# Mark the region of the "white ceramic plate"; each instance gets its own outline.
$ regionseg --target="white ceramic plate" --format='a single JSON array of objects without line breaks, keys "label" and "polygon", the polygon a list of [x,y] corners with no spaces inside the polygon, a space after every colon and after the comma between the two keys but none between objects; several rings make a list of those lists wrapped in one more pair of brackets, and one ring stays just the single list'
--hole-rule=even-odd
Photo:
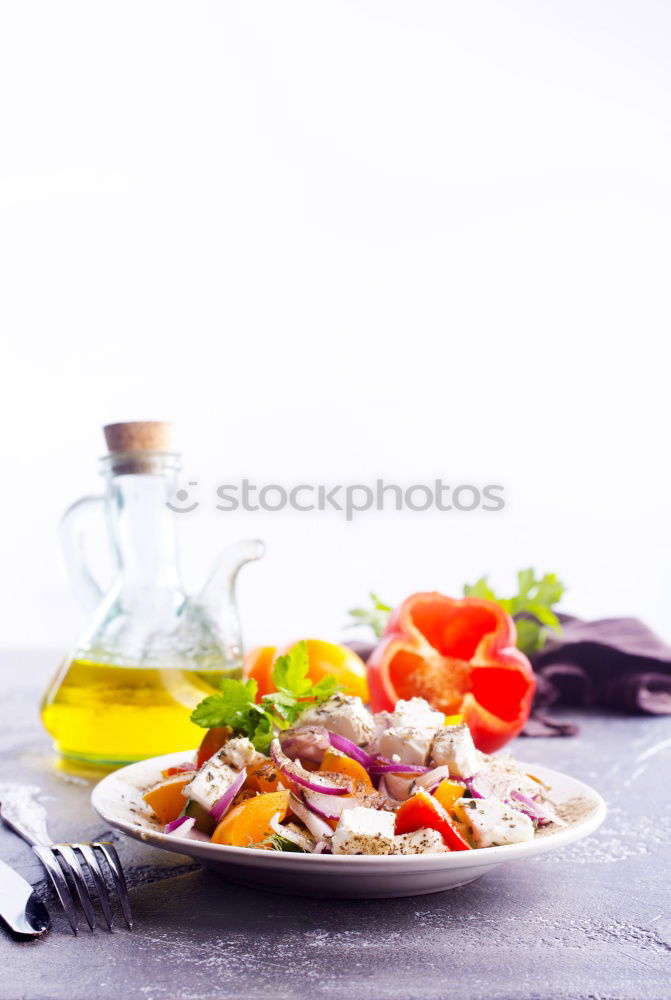
[{"label": "white ceramic plate", "polygon": [[559,804],[575,803],[570,811],[576,816],[563,828],[548,828],[529,842],[506,846],[433,855],[399,856],[350,856],[310,855],[223,846],[176,836],[165,836],[142,800],[142,793],[160,780],[162,770],[192,757],[193,752],[178,752],[150,759],[127,766],[107,776],[94,788],[91,800],[93,807],[105,822],[132,838],[164,850],[194,858],[218,874],[238,883],[280,892],[317,897],[372,898],[408,896],[442,891],[471,882],[503,862],[527,859],[565,846],[592,833],[603,822],[607,808],[600,795],[582,782],[541,766],[521,765],[552,787],[552,799]]}]

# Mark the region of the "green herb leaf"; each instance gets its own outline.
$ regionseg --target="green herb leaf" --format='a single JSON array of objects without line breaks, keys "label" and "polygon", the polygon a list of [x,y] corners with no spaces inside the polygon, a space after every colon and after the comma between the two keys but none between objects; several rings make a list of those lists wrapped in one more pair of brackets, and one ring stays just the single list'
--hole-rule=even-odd
[{"label": "green herb leaf", "polygon": [[307,645],[305,641],[301,641],[294,646],[288,654],[278,658],[273,669],[273,680],[278,691],[284,691],[296,697],[300,697],[306,694],[312,687],[312,682],[308,679],[309,661]]},{"label": "green herb leaf", "polygon": [[259,719],[253,731],[249,737],[258,752],[267,754],[269,750],[271,742],[275,735],[275,729],[271,717],[265,712]]},{"label": "green herb leaf", "polygon": [[221,693],[211,695],[204,699],[194,710],[191,717],[193,722],[208,729],[214,726],[229,726],[234,729],[239,727],[243,720],[256,710],[255,700],[257,691],[257,682],[251,679],[246,682],[225,678],[220,683]]},{"label": "green herb leaf", "polygon": [[517,573],[518,580],[518,598],[523,599],[527,597],[529,592],[534,585],[535,581],[535,576],[533,568],[522,570]]},{"label": "green herb leaf", "polygon": [[292,724],[298,717],[300,713],[299,708],[300,703],[291,695],[286,692],[273,692],[264,696],[262,700],[262,704],[266,710],[272,714],[276,725],[280,728],[286,728]]},{"label": "green herb leaf", "polygon": [[468,596],[477,597],[490,600],[497,600],[494,592],[488,583],[486,575],[477,580],[475,584],[471,585],[466,584],[464,587],[464,596]]},{"label": "green herb leaf", "polygon": [[352,621],[349,622],[348,627],[353,627],[361,625],[370,627],[377,638],[381,637],[387,625],[391,611],[393,610],[391,606],[382,602],[373,591],[369,595],[372,603],[372,608],[359,608],[351,609],[348,613]]},{"label": "green herb leaf", "polygon": [[326,675],[312,687],[311,695],[316,702],[319,703],[329,698],[338,690],[340,686],[336,677],[332,675]]}]

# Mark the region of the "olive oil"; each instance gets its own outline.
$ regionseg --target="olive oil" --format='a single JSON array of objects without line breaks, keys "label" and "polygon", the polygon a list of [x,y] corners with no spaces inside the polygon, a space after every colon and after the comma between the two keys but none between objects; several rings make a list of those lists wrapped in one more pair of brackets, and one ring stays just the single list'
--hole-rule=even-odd
[{"label": "olive oil", "polygon": [[190,721],[190,713],[200,700],[219,689],[219,682],[225,671],[199,671],[168,667],[162,668],[120,666],[75,658],[62,668],[45,697],[41,711],[43,724],[54,739],[57,750],[64,756],[100,765],[119,765],[177,750],[187,750],[198,745],[205,731]]}]

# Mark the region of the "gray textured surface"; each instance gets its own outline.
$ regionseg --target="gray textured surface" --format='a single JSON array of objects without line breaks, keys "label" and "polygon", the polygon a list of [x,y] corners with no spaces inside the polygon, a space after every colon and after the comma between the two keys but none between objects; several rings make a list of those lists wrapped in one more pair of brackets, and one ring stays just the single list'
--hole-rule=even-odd
[{"label": "gray textured surface", "polygon": [[[118,844],[129,878],[136,930],[71,934],[28,847],[7,831],[0,829],[0,855],[35,884],[52,912],[54,927],[45,940],[19,944],[0,931],[1,1000],[199,1000],[203,998],[376,998],[449,998],[456,1000],[535,998],[665,1000],[671,995],[671,720],[572,715],[582,723],[582,736],[567,740],[522,740],[513,748],[519,757],[568,772],[599,788],[610,806],[606,823],[593,837],[552,855],[500,868],[471,885],[444,894],[378,902],[318,901],[279,896],[230,885],[177,858],[120,838]],[[3,655],[0,670],[4,693],[0,710],[0,780],[39,784],[48,796],[53,836],[67,839],[108,835],[88,806],[89,784],[55,771],[48,740],[38,724],[36,704],[52,665],[49,656]]]}]

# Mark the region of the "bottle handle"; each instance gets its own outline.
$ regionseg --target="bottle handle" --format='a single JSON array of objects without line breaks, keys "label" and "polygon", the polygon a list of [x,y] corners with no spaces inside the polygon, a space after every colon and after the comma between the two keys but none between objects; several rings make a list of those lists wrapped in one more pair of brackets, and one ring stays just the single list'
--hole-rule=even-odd
[{"label": "bottle handle", "polygon": [[60,524],[60,537],[65,566],[74,592],[79,601],[85,609],[91,611],[96,608],[104,596],[104,592],[89,568],[86,555],[85,530],[85,522],[91,513],[98,512],[105,507],[105,497],[92,495],[81,498],[65,511]]}]

